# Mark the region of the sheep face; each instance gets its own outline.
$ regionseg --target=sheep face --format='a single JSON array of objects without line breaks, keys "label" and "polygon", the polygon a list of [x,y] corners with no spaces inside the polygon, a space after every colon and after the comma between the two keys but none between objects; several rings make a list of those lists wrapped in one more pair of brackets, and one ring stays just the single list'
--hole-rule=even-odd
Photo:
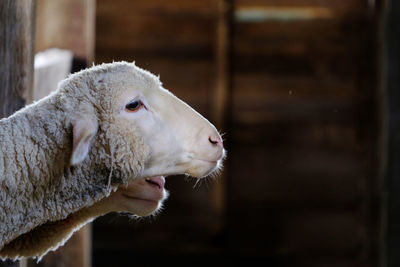
[{"label": "sheep face", "polygon": [[185,173],[195,177],[203,177],[208,175],[219,168],[222,159],[224,155],[224,151],[221,138],[214,126],[190,107],[166,90],[162,88],[160,84],[154,83],[147,87],[135,87],[123,94],[119,102],[120,111],[117,119],[124,122],[122,124],[134,126],[135,130],[143,137],[143,142],[149,147],[149,156],[145,163],[145,167],[140,177],[147,177]]},{"label": "sheep face", "polygon": [[[91,117],[84,119],[77,118],[73,123],[73,148],[71,162],[73,166],[80,163],[90,154],[91,163],[108,161],[98,156],[106,154],[113,160],[107,164],[106,169],[113,170],[113,176],[138,178],[142,178],[180,174],[185,174],[200,178],[209,175],[219,168],[225,153],[220,135],[213,125],[189,106],[162,87],[161,83],[156,76],[129,63],[124,62],[103,65],[94,70],[81,73],[82,76],[91,74],[90,79],[82,79],[91,81],[89,95],[83,90],[82,99],[89,98],[89,104],[85,106],[85,101],[79,102],[80,106],[73,109],[79,114],[96,114],[97,118]],[[74,86],[61,86],[65,88],[77,88],[76,83],[71,83],[75,78],[71,76],[70,83]],[[90,152],[90,142],[94,139],[94,149]]]}]

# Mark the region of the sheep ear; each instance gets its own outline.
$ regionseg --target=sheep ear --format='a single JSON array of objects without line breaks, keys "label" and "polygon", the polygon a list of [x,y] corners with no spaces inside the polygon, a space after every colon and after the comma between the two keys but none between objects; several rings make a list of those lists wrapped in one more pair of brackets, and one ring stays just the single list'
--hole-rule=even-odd
[{"label": "sheep ear", "polygon": [[71,161],[70,160],[71,165],[76,165],[82,162],[86,157],[88,155],[90,143],[97,131],[97,123],[92,120],[86,119],[77,119],[73,124],[73,148],[72,152]]}]

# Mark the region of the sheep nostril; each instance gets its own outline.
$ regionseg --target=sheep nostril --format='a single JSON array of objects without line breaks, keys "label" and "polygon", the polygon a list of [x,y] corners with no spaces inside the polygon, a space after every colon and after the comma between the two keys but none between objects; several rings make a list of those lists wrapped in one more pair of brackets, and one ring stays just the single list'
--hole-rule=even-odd
[{"label": "sheep nostril", "polygon": [[209,142],[214,145],[216,146],[223,147],[222,140],[218,137],[212,137],[210,135],[209,139]]}]

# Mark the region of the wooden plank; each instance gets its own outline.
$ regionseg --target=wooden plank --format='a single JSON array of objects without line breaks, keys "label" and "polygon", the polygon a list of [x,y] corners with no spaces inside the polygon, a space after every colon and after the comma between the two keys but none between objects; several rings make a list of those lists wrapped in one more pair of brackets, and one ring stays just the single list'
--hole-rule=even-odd
[{"label": "wooden plank", "polygon": [[[195,52],[206,47],[212,48],[213,42],[213,36],[209,33],[213,31],[214,21],[203,17],[194,17],[190,18],[184,17],[164,17],[162,23],[158,20],[154,20],[151,14],[144,13],[129,17],[129,19],[119,14],[106,13],[106,15],[97,20],[97,50],[112,50],[114,51],[123,50],[127,51],[132,50],[147,52],[152,51],[159,51],[167,54],[176,53],[174,54],[185,53],[192,51]],[[120,25],[130,25],[130,27],[125,27],[121,28]]]},{"label": "wooden plank", "polygon": [[[99,0],[97,7],[97,13],[96,50],[100,54],[110,53],[114,54],[119,52],[140,54],[147,53],[163,57],[173,55],[174,60],[190,55],[204,55],[204,49],[208,49],[208,54],[212,57],[214,42],[214,28],[217,16],[217,0],[197,1],[120,1],[116,4],[109,1]],[[129,27],[121,27],[121,25],[129,25]]]},{"label": "wooden plank", "polygon": [[231,77],[231,66],[232,39],[231,25],[232,21],[232,11],[233,7],[231,1],[220,0],[219,7],[220,12],[217,25],[216,64],[216,73],[217,77],[216,82],[216,86],[213,99],[212,111],[214,122],[217,128],[225,127],[228,116],[231,97],[231,88],[232,84]]},{"label": "wooden plank", "polygon": [[337,12],[356,15],[367,11],[371,8],[371,1],[367,0],[350,0],[346,1],[336,0],[327,0],[323,1],[317,0],[237,0],[236,4],[238,8],[247,7],[283,7],[290,8],[292,7],[297,8],[301,7],[306,8],[314,7],[319,8],[327,8]]},{"label": "wooden plank", "polygon": [[37,10],[38,14],[36,32],[36,51],[42,51],[51,48],[58,48],[72,50],[75,57],[85,59],[89,65],[93,62],[94,58],[95,7],[95,0],[38,0]]},{"label": "wooden plank", "polygon": [[7,0],[0,3],[0,24],[2,29],[0,57],[2,63],[0,66],[0,98],[1,104],[0,113],[0,117],[7,117],[25,105],[25,101],[29,96],[33,83],[33,53],[35,10],[35,1],[11,1]]},{"label": "wooden plank", "polygon": [[386,166],[384,172],[386,180],[386,185],[383,190],[387,195],[385,211],[385,226],[384,243],[386,250],[384,251],[385,263],[386,266],[400,266],[400,256],[398,252],[400,245],[400,185],[400,167],[399,163],[400,153],[400,96],[399,92],[400,80],[400,55],[399,51],[400,43],[400,32],[398,26],[400,22],[400,1],[389,1],[390,4],[386,12],[385,38],[386,48],[384,60],[386,64],[386,70],[384,80],[386,81],[385,88],[386,98],[385,100],[387,105],[385,108],[387,113],[386,122],[387,131],[385,148]]},{"label": "wooden plank", "polygon": [[235,11],[234,15],[235,21],[241,23],[243,22],[258,23],[266,21],[277,21],[282,22],[311,20],[322,19],[330,19],[334,17],[333,11],[331,9],[320,7],[238,7]]},{"label": "wooden plank", "polygon": [[[33,84],[33,55],[35,24],[35,18],[36,0],[5,0],[0,2],[0,44],[0,62],[2,62],[0,66],[0,118],[8,116],[24,106],[27,100],[31,98],[31,92]],[[0,261],[0,266],[15,267],[19,265],[18,262],[4,261]]]},{"label": "wooden plank", "polygon": [[[311,73],[302,73],[292,72],[290,68],[290,79],[287,79],[286,71],[278,71],[274,72],[265,70],[255,69],[253,72],[236,71],[236,75],[234,79],[235,86],[234,97],[236,101],[245,100],[244,103],[257,101],[280,102],[288,101],[294,98],[308,99],[317,98],[321,98],[339,100],[350,100],[359,97],[357,88],[353,79],[339,75],[337,79],[330,79],[329,77],[322,75],[316,77]],[[284,62],[288,64],[301,65],[301,63],[296,64],[296,59]],[[253,66],[247,65],[248,69]],[[246,64],[242,59],[241,63]],[[324,62],[324,64],[329,64],[329,62]],[[300,62],[306,63],[306,60]]]},{"label": "wooden plank", "polygon": [[235,60],[241,64],[236,64],[235,72],[240,71],[247,74],[265,72],[277,74],[290,71],[291,75],[307,75],[311,78],[318,79],[322,78],[329,79],[333,82],[337,79],[349,78],[352,79],[358,70],[355,59],[358,59],[360,53],[356,47],[365,47],[367,43],[362,43],[363,33],[360,31],[353,31],[354,27],[362,27],[365,21],[354,19],[350,21],[343,20],[333,21],[318,21],[295,23],[277,23],[239,24],[235,25],[236,32],[235,45]]},{"label": "wooden plank", "polygon": [[[119,0],[118,4],[105,0],[98,0],[97,3],[99,16],[112,15],[107,13],[120,14],[121,11],[123,15],[131,14],[132,11],[139,15],[145,13],[151,15],[165,16],[165,15],[190,17],[195,16],[215,16],[217,13],[216,9],[212,8],[217,6],[219,0],[190,1],[182,0],[164,1],[166,0],[137,1],[123,0]],[[130,19],[128,16],[126,19]]]},{"label": "wooden plank", "polygon": [[[211,110],[212,120],[217,129],[221,131],[229,131],[229,124],[231,108],[232,92],[231,60],[232,54],[232,25],[233,1],[227,0],[220,0],[218,8],[219,12],[216,31],[216,86],[212,96],[212,103]],[[222,218],[221,225],[216,228],[226,227],[227,199],[227,172],[223,172],[218,179],[218,183],[213,186],[211,193],[213,208]],[[229,161],[227,161],[224,166],[229,169]],[[228,150],[226,142],[224,147]]]}]

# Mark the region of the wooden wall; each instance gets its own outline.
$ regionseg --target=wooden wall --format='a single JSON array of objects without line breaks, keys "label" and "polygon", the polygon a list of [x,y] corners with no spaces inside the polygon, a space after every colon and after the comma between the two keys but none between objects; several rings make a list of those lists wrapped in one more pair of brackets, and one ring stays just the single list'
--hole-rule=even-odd
[{"label": "wooden wall", "polygon": [[385,221],[386,225],[385,240],[386,255],[385,259],[386,266],[393,267],[400,265],[400,254],[398,253],[400,244],[400,197],[399,193],[400,187],[399,179],[400,171],[399,165],[400,149],[400,96],[399,92],[400,80],[400,56],[399,52],[400,44],[400,34],[398,26],[400,22],[400,1],[390,1],[390,8],[387,12],[385,17],[385,54],[386,70],[385,77],[387,88],[388,89],[382,92],[387,100],[385,110],[387,114],[386,120],[382,122],[387,126],[386,131],[387,138],[385,141],[387,144],[386,150],[387,160],[387,167],[384,171],[386,180],[386,186],[387,200],[386,211],[387,217]]},{"label": "wooden wall", "polygon": [[[242,216],[242,223],[232,223],[232,235],[231,244],[234,251],[243,252],[255,257],[261,254],[267,255],[279,264],[294,266],[377,266],[379,258],[381,178],[377,176],[377,124],[376,111],[377,78],[374,7],[369,7],[365,1],[331,1],[254,1],[237,1],[237,11],[255,5],[260,10],[267,10],[272,6],[278,12],[286,11],[286,19],[275,18],[255,21],[250,19],[235,22],[232,124],[232,161],[230,222]],[[308,13],[299,13],[298,6],[309,9]],[[287,5],[296,5],[292,10],[281,8]]]},{"label": "wooden wall", "polygon": [[[172,192],[163,213],[155,218],[137,222],[123,217],[108,216],[94,222],[93,262],[95,266],[123,266],[134,257],[137,262],[146,262],[150,256],[154,265],[164,262],[177,263],[189,260],[195,265],[210,264],[237,264],[262,263],[271,266],[379,266],[380,258],[382,181],[379,174],[380,160],[377,156],[380,132],[378,113],[378,47],[376,39],[379,17],[380,1],[354,0],[345,1],[331,0],[322,1],[312,0],[238,0],[233,3],[232,17],[226,19],[232,30],[227,46],[231,51],[229,59],[229,114],[224,131],[229,150],[224,187],[226,198],[222,210],[216,209],[212,193],[219,181],[205,181],[201,187],[192,188],[195,182],[185,182],[182,177],[167,177],[167,188]],[[136,61],[138,65],[160,75],[165,86],[208,118],[214,118],[212,103],[218,79],[218,43],[217,28],[221,14],[219,0],[197,1],[160,1],[97,0],[96,58],[98,63],[116,60]]]}]

